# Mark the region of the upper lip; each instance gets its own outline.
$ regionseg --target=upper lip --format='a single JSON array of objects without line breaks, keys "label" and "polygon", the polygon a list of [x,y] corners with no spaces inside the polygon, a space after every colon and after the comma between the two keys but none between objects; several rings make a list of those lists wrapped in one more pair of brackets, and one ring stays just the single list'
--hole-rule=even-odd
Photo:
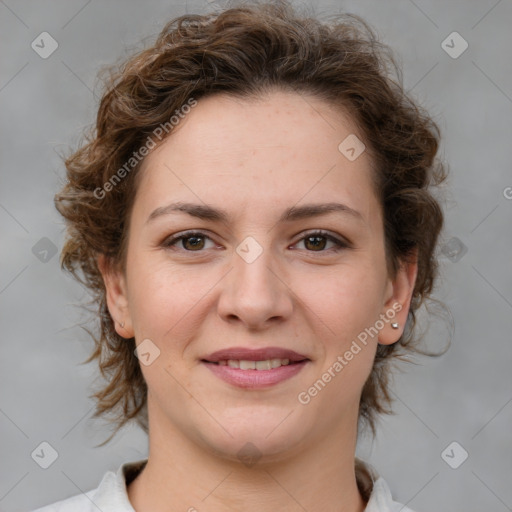
[{"label": "upper lip", "polygon": [[289,359],[291,363],[308,359],[310,359],[306,356],[298,353],[292,350],[278,347],[269,347],[257,349],[251,349],[240,347],[233,347],[214,352],[203,358],[204,361],[211,362],[216,362],[224,360],[237,360],[260,361],[272,359]]}]

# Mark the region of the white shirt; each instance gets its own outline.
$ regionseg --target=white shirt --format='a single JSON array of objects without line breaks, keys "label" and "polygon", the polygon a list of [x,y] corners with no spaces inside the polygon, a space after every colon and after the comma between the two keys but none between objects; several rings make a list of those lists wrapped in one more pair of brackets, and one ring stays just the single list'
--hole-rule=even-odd
[{"label": "white shirt", "polygon": [[[148,460],[144,459],[136,462],[129,462],[121,465],[116,472],[108,471],[97,488],[89,491],[38,509],[31,512],[135,512],[128,498],[127,487],[143,468]],[[413,512],[411,509],[393,500],[389,487],[382,477],[380,477],[372,466],[356,457],[356,477],[362,494],[369,497],[365,512]]]}]

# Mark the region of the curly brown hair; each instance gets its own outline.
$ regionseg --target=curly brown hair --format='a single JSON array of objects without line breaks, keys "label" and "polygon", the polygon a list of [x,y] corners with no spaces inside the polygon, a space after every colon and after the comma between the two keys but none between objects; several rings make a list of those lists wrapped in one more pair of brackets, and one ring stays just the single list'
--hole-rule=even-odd
[{"label": "curly brown hair", "polygon": [[96,401],[95,417],[108,414],[117,427],[111,437],[132,418],[147,432],[147,387],[134,351],[135,338],[125,339],[118,335],[107,306],[105,285],[98,265],[98,255],[104,255],[110,263],[124,270],[131,209],[137,188],[138,161],[104,194],[105,185],[133,156],[149,137],[189,100],[220,93],[246,98],[257,97],[266,91],[277,89],[309,94],[348,111],[357,125],[372,158],[375,184],[383,209],[387,262],[391,276],[412,253],[417,253],[418,272],[405,331],[399,341],[392,345],[378,345],[373,368],[362,391],[359,418],[375,431],[376,414],[390,412],[391,399],[389,386],[390,362],[418,350],[415,329],[417,310],[431,295],[437,273],[436,244],[443,222],[443,213],[431,190],[446,178],[446,170],[436,157],[440,137],[437,125],[404,91],[400,70],[389,48],[379,42],[373,30],[359,17],[349,14],[335,15],[324,21],[298,12],[286,0],[267,3],[249,2],[205,15],[184,15],[168,22],[152,46],[134,56],[111,72],[98,111],[96,125],[81,148],[65,160],[68,181],[55,197],[55,205],[67,222],[67,234],[60,265],[89,288],[94,298],[91,302],[99,311],[99,335],[88,330],[95,342],[94,351],[85,363],[96,359],[106,384],[93,395]]}]

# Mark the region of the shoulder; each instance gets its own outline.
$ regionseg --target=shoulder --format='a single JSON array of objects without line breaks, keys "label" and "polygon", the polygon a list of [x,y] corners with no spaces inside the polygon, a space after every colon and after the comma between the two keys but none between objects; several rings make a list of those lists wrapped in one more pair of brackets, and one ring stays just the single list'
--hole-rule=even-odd
[{"label": "shoulder", "polygon": [[91,491],[71,497],[37,509],[31,512],[69,512],[73,511],[80,512],[97,512],[97,508],[92,499],[97,490],[96,488]]},{"label": "shoulder", "polygon": [[378,473],[375,468],[368,463],[356,458],[356,477],[360,491],[367,500],[367,505],[364,512],[414,512],[404,504],[394,501],[391,491],[387,483]]},{"label": "shoulder", "polygon": [[393,500],[390,489],[386,481],[380,476],[374,484],[372,493],[365,512],[415,512],[403,504]]},{"label": "shoulder", "polygon": [[80,494],[71,497],[37,509],[30,512],[98,512],[98,510],[105,512],[135,512],[129,501],[127,490],[127,486],[131,481],[142,469],[147,461],[146,459],[140,461],[124,463],[115,471],[108,471],[103,477],[98,487],[87,492]]}]

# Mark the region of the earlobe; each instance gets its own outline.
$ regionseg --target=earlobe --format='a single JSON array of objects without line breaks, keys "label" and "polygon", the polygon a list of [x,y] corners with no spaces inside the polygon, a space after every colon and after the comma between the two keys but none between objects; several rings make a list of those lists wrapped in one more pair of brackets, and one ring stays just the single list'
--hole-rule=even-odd
[{"label": "earlobe", "polygon": [[117,334],[124,338],[130,338],[134,336],[131,318],[129,314],[128,303],[125,278],[122,272],[115,268],[106,256],[102,254],[97,259],[99,269],[102,275],[103,281],[105,285],[107,306],[114,323]]},{"label": "earlobe", "polygon": [[378,340],[380,344],[386,345],[390,345],[398,341],[402,335],[405,327],[416,282],[418,268],[417,259],[417,250],[415,249],[407,260],[401,263],[394,279],[390,280],[389,284],[391,291],[390,295],[385,302],[383,312],[388,320],[383,329],[379,333]]}]

